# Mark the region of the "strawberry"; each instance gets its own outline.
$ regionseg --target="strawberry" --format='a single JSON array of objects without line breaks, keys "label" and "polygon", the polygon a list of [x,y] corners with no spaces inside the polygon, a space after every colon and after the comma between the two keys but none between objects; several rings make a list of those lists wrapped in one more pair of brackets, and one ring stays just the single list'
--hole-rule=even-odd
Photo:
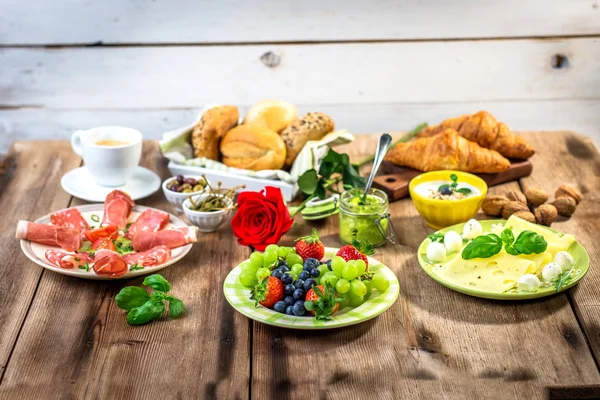
[{"label": "strawberry", "polygon": [[324,256],[324,245],[320,240],[316,229],[312,229],[312,235],[305,236],[300,238],[296,239],[296,253],[301,256],[304,261],[308,258],[314,258],[320,261]]},{"label": "strawberry", "polygon": [[336,255],[342,257],[345,261],[362,259],[365,263],[368,269],[368,261],[367,256],[375,253],[375,251],[370,243],[354,239],[351,245],[345,245],[338,251]]},{"label": "strawberry", "polygon": [[334,313],[339,309],[339,302],[342,301],[338,297],[334,288],[327,282],[325,288],[323,285],[313,286],[307,293],[305,299],[305,307],[311,314],[315,316],[317,320],[329,320]]},{"label": "strawberry", "polygon": [[251,299],[255,300],[257,304],[261,304],[265,307],[272,309],[275,303],[284,299],[284,284],[277,278],[272,276],[268,276],[255,286],[251,293]]}]

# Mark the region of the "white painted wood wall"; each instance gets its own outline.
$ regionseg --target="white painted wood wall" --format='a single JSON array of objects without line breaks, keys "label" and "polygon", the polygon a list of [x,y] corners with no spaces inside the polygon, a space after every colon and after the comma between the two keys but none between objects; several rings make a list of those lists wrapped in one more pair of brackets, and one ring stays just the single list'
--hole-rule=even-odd
[{"label": "white painted wood wall", "polygon": [[330,113],[338,125],[356,133],[408,130],[423,121],[433,123],[450,116],[487,109],[516,130],[571,130],[591,136],[600,144],[600,0],[452,0],[355,1],[207,0],[0,0],[0,153],[15,139],[66,138],[76,129],[117,123],[138,128],[150,139],[190,121],[205,104],[215,102],[235,104],[245,109],[260,98],[281,98],[297,104],[301,112],[316,110]]}]

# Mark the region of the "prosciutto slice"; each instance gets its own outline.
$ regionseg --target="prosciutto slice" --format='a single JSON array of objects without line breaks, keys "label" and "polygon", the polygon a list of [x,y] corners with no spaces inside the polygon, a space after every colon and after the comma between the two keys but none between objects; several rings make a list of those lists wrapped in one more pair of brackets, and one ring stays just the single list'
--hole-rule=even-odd
[{"label": "prosciutto slice", "polygon": [[61,250],[50,249],[45,252],[46,259],[51,263],[61,268],[66,269],[72,269],[93,262],[93,258],[86,253],[80,253],[74,254],[65,252]]},{"label": "prosciutto slice", "polygon": [[88,224],[83,217],[79,211],[75,208],[71,208],[53,213],[50,216],[51,223],[54,225],[66,228],[74,229],[80,231],[80,232],[88,227]]},{"label": "prosciutto slice", "polygon": [[147,251],[134,253],[130,253],[123,256],[123,260],[129,265],[138,264],[136,265],[147,267],[160,265],[168,261],[171,257],[171,251],[168,247],[164,246],[156,246]]},{"label": "prosciutto slice", "polygon": [[128,219],[135,204],[128,194],[119,190],[114,190],[107,195],[104,205],[103,225],[108,224],[112,224],[116,225],[120,228],[125,229]]},{"label": "prosciutto slice", "polygon": [[136,252],[143,252],[157,246],[165,246],[170,249],[182,246],[186,244],[196,242],[197,240],[197,228],[191,226],[189,227],[163,230],[155,232],[138,232],[133,238],[132,245]]},{"label": "prosciutto slice", "polygon": [[150,209],[146,209],[136,220],[129,228],[128,232],[125,236],[130,239],[134,237],[136,233],[145,232],[155,232],[160,230],[164,228],[169,221],[170,217],[169,214],[161,211]]},{"label": "prosciutto slice", "polygon": [[18,222],[15,237],[18,239],[23,239],[46,245],[60,247],[68,251],[75,251],[80,248],[81,239],[81,235],[78,230],[46,224],[40,224],[22,220]]},{"label": "prosciutto slice", "polygon": [[105,249],[100,249],[95,254],[94,263],[92,267],[96,274],[115,278],[124,275],[128,270],[128,266],[119,253]]}]

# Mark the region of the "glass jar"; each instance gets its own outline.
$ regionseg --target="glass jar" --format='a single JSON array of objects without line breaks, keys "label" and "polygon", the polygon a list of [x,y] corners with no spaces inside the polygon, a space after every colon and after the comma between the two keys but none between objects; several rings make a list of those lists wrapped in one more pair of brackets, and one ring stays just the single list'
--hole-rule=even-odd
[{"label": "glass jar", "polygon": [[395,242],[395,231],[388,212],[388,199],[386,193],[378,189],[371,189],[367,195],[364,204],[361,204],[364,190],[358,189],[353,189],[343,192],[340,198],[340,210],[339,214],[340,228],[340,239],[343,244],[352,244],[352,239],[357,239],[371,243],[374,247],[383,246],[388,239],[393,245]]}]

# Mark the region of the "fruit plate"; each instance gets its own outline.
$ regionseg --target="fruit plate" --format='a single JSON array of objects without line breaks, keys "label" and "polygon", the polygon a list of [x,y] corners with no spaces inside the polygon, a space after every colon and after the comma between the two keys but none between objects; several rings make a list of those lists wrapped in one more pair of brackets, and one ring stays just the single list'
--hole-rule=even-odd
[{"label": "fruit plate", "polygon": [[[105,280],[126,279],[142,275],[153,273],[175,263],[181,259],[191,250],[192,244],[188,244],[171,250],[171,258],[165,263],[152,267],[147,267],[140,270],[129,271],[121,277],[116,278],[98,275],[94,273],[92,269],[88,271],[81,269],[68,269],[60,268],[48,262],[45,257],[46,250],[51,249],[58,249],[54,247],[32,242],[25,240],[21,240],[21,249],[28,258],[37,264],[49,270],[62,274],[85,279],[98,280]],[[73,207],[79,210],[83,217],[90,225],[93,224],[92,215],[95,215],[102,219],[104,208],[104,204],[91,204]],[[170,222],[164,229],[186,227],[188,225],[180,219],[170,214]],[[149,207],[140,206],[136,205],[133,209],[129,221],[134,222],[140,214]],[[36,223],[46,224],[50,224],[50,214],[35,220]]]},{"label": "fruit plate", "polygon": [[[461,293],[477,297],[499,300],[525,300],[532,299],[554,295],[558,293],[553,285],[540,287],[539,291],[533,292],[520,291],[515,288],[502,293],[493,292],[466,287],[454,284],[437,275],[433,264],[424,259],[428,242],[426,238],[421,244],[418,250],[418,260],[423,270],[433,279],[444,286]],[[567,250],[573,257],[575,264],[572,277],[571,276],[561,290],[561,292],[572,287],[578,283],[588,271],[590,261],[587,252],[581,244],[576,241]],[[483,220],[478,222],[480,222],[484,232],[491,232],[492,224],[505,224],[507,220]],[[461,234],[465,223],[461,223],[438,231],[436,232],[444,234],[449,231],[454,231]],[[553,229],[543,227],[555,233],[561,233]]]},{"label": "fruit plate", "polygon": [[[380,271],[390,280],[390,285],[386,292],[373,291],[371,297],[363,304],[355,308],[347,307],[335,313],[330,321],[320,321],[311,316],[292,316],[277,312],[260,305],[256,306],[254,301],[250,300],[250,289],[245,287],[239,282],[238,277],[241,271],[241,266],[245,261],[233,269],[226,278],[223,287],[225,297],[233,308],[250,319],[270,325],[293,329],[311,330],[332,329],[358,324],[374,318],[388,309],[397,300],[399,293],[399,283],[396,276],[389,268],[373,258],[368,257],[369,271]],[[325,259],[333,258],[339,249],[333,248],[325,248]]]}]

